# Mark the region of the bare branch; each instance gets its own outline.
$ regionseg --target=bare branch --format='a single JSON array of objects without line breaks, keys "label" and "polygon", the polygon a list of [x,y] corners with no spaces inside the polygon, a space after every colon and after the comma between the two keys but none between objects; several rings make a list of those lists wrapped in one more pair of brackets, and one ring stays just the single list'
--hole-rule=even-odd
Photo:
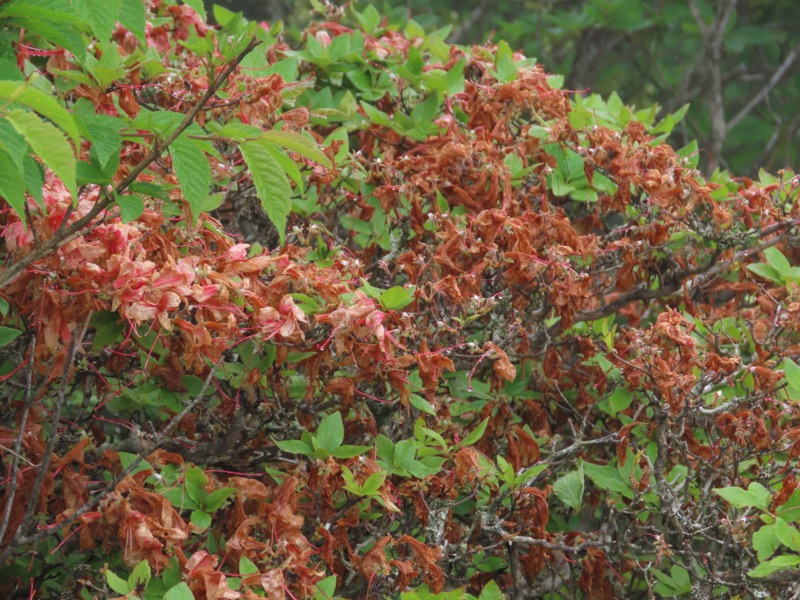
[{"label": "bare branch", "polygon": [[800,55],[800,43],[798,43],[790,52],[769,80],[766,85],[762,87],[758,94],[749,101],[728,123],[728,129],[733,128],[759,105],[778,84],[786,73],[792,66]]}]

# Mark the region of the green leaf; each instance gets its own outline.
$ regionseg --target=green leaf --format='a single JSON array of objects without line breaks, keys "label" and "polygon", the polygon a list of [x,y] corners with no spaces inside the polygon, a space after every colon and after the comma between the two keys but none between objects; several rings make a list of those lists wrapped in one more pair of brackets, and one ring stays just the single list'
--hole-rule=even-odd
[{"label": "green leaf", "polygon": [[134,568],[128,578],[127,582],[131,590],[132,590],[140,586],[145,587],[149,582],[151,578],[151,570],[147,560],[141,560]]},{"label": "green leaf", "polygon": [[0,179],[0,195],[4,198],[19,217],[22,224],[27,228],[27,221],[25,213],[26,193],[26,186],[24,170],[20,168],[14,158],[14,155],[8,153],[4,148],[0,147]]},{"label": "green leaf", "polygon": [[202,0],[183,0],[184,4],[188,5],[198,13],[201,17],[204,22],[207,20],[207,17],[204,5]]},{"label": "green leaf", "polygon": [[378,458],[383,460],[390,465],[395,465],[395,447],[392,441],[387,437],[382,434],[379,434],[376,439],[376,449]]},{"label": "green leaf", "polygon": [[22,331],[6,327],[0,326],[0,348],[9,344],[22,334]]},{"label": "green leaf", "polygon": [[291,189],[285,174],[278,163],[264,144],[269,142],[252,141],[239,144],[242,155],[250,171],[259,198],[266,213],[278,231],[281,245],[285,243],[285,233],[287,221],[291,206]]},{"label": "green leaf", "polygon": [[335,458],[345,459],[362,455],[373,447],[370,446],[341,445],[330,452]]},{"label": "green leaf", "polygon": [[756,263],[747,265],[748,270],[765,279],[778,283],[783,283],[784,280],[782,275],[771,266],[765,263]]},{"label": "green leaf", "polygon": [[420,412],[436,416],[436,410],[430,403],[420,396],[416,394],[411,394],[409,398],[409,403]]},{"label": "green leaf", "polygon": [[414,465],[417,447],[416,441],[412,439],[406,439],[398,442],[394,447],[393,466],[406,469]]},{"label": "green leaf", "polygon": [[24,157],[29,153],[29,148],[23,137],[16,131],[9,121],[4,118],[0,120],[0,149],[4,149],[20,171],[24,171]]},{"label": "green leaf", "polygon": [[756,482],[752,482],[746,490],[737,487],[715,488],[712,490],[733,506],[737,508],[756,507],[766,511],[771,500],[772,495],[765,487]]},{"label": "green leaf", "polygon": [[258,567],[248,558],[245,556],[241,556],[239,563],[239,574],[244,575],[248,575],[260,572],[259,571]]},{"label": "green leaf", "polygon": [[184,477],[186,491],[189,497],[197,503],[201,503],[206,496],[205,486],[209,481],[203,470],[193,465],[189,465],[185,470]]},{"label": "green leaf", "polygon": [[206,496],[203,504],[206,510],[210,512],[214,512],[218,510],[226,500],[236,492],[236,488],[232,487],[225,487],[215,490]]},{"label": "green leaf", "polygon": [[92,143],[92,148],[96,156],[99,165],[102,169],[107,165],[110,159],[120,153],[122,145],[122,137],[119,132],[124,126],[121,119],[100,114],[94,114],[94,106],[83,98],[76,106],[76,114],[80,125],[82,125],[89,139]]},{"label": "green leaf", "polygon": [[325,450],[332,452],[341,445],[344,438],[344,428],[341,414],[337,411],[324,417],[321,421],[315,435],[320,447]]},{"label": "green leaf", "polygon": [[270,144],[264,144],[264,146],[271,154],[286,174],[296,185],[298,190],[303,190],[304,188],[303,177],[296,163],[278,147]]},{"label": "green leaf", "polygon": [[190,519],[191,523],[200,529],[204,529],[208,528],[211,524],[212,518],[210,514],[202,510],[195,510],[190,514]]},{"label": "green leaf", "polygon": [[188,586],[185,582],[181,582],[168,590],[164,597],[164,600],[194,600],[194,595]]},{"label": "green leaf", "polygon": [[211,169],[207,158],[204,152],[198,144],[184,133],[170,145],[169,150],[172,160],[174,171],[180,185],[181,191],[191,210],[193,220],[196,221],[209,194],[209,188],[212,178]]},{"label": "green leaf", "polygon": [[417,287],[413,285],[407,289],[401,286],[395,286],[387,290],[381,294],[379,300],[383,308],[387,310],[400,310],[411,304],[414,300],[414,293]]},{"label": "green leaf", "polygon": [[116,197],[116,203],[120,208],[120,216],[123,223],[128,223],[136,220],[143,214],[145,207],[145,203],[139,196],[133,195],[125,195]]},{"label": "green leaf", "polygon": [[631,392],[625,388],[617,387],[609,398],[609,406],[611,410],[611,415],[613,416],[622,411],[627,409],[631,405],[633,396]]},{"label": "green leaf", "polygon": [[144,2],[140,0],[122,0],[119,16],[120,23],[127,29],[142,43],[146,42],[145,33],[146,23]]},{"label": "green leaf", "polygon": [[553,485],[553,490],[557,497],[566,505],[570,507],[577,513],[580,509],[585,488],[584,473],[581,465],[578,470],[568,473],[557,480]]},{"label": "green leaf", "polygon": [[772,556],[781,544],[777,534],[775,524],[769,524],[763,526],[753,534],[752,541],[752,547],[757,553],[758,560],[762,562]]},{"label": "green leaf", "polygon": [[505,596],[500,589],[496,582],[493,580],[487,583],[482,590],[478,600],[505,600]]},{"label": "green leaf", "polygon": [[475,443],[480,440],[484,433],[488,423],[489,417],[487,417],[468,435],[461,441],[461,446],[469,446]]},{"label": "green leaf", "polygon": [[159,493],[167,499],[177,508],[181,510],[186,509],[191,510],[195,510],[199,508],[199,504],[189,497],[184,488],[180,487],[171,487],[173,488],[162,489]]},{"label": "green leaf", "polygon": [[105,574],[106,581],[111,589],[118,594],[126,595],[131,592],[132,588],[126,581],[115,574],[106,567]]},{"label": "green leaf", "polygon": [[331,575],[316,583],[316,590],[314,600],[331,600],[334,596],[336,588],[337,576],[335,575]]},{"label": "green leaf", "polygon": [[435,119],[438,112],[439,112],[440,102],[438,94],[429,94],[425,101],[418,104],[413,108],[411,115],[412,121],[416,124],[429,124]]},{"label": "green leaf", "polygon": [[10,308],[8,303],[5,299],[1,298],[0,299],[0,315],[4,317],[7,316],[9,309]]},{"label": "green leaf", "polygon": [[778,556],[775,558],[761,563],[755,568],[747,573],[748,576],[754,578],[761,578],[766,577],[778,571],[794,567],[800,564],[800,556],[787,554]]},{"label": "green leaf", "polygon": [[99,41],[105,43],[110,39],[114,28],[119,18],[122,6],[122,0],[73,0],[73,5],[78,13],[88,24]]},{"label": "green leaf", "polygon": [[325,154],[320,150],[314,141],[303,135],[293,132],[274,130],[261,132],[260,139],[297,153],[327,168],[331,168],[332,164]]},{"label": "green leaf", "polygon": [[513,60],[513,54],[508,44],[504,41],[499,41],[495,57],[495,68],[496,76],[499,82],[504,83],[511,81],[516,77],[517,70]]},{"label": "green leaf", "polygon": [[284,440],[282,441],[275,441],[275,443],[279,449],[287,453],[296,454],[308,455],[312,454],[314,450],[304,442],[300,440]]},{"label": "green leaf", "polygon": [[53,98],[29,84],[22,85],[17,81],[0,81],[0,99],[8,100],[22,104],[28,107],[47,118],[64,131],[72,140],[76,147],[80,144],[79,132],[72,115]]},{"label": "green leaf", "polygon": [[51,124],[44,121],[31,112],[17,109],[10,112],[6,115],[8,120],[25,139],[32,149],[53,172],[60,177],[65,186],[74,197],[76,193],[76,162],[72,149],[63,134]]},{"label": "green leaf", "polygon": [[598,488],[609,491],[619,493],[626,497],[633,498],[633,492],[631,488],[631,484],[623,479],[616,468],[610,465],[598,465],[587,462],[583,462],[583,467],[586,474]]},{"label": "green leaf", "polygon": [[782,518],[789,523],[800,520],[800,489],[796,489],[785,503],[776,509],[776,515]]},{"label": "green leaf", "polygon": [[791,265],[784,255],[775,247],[769,247],[764,250],[764,254],[769,265],[773,267],[782,278],[790,271]]},{"label": "green leaf", "polygon": [[796,552],[800,552],[800,532],[794,527],[781,518],[777,517],[774,524],[776,536],[784,546]]}]

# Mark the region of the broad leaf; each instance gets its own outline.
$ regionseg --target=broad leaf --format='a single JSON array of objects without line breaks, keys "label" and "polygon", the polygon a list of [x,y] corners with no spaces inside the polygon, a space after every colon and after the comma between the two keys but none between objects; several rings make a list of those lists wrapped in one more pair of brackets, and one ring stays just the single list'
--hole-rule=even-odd
[{"label": "broad leaf", "polygon": [[281,246],[284,242],[286,226],[291,207],[291,189],[285,173],[266,146],[269,142],[263,141],[253,141],[240,144],[242,155],[250,171],[258,196],[267,215],[276,228],[280,238]]},{"label": "broad leaf", "polygon": [[196,221],[209,194],[209,188],[212,178],[210,166],[207,157],[199,145],[184,133],[173,142],[169,149],[172,160],[174,171],[180,185],[181,191],[189,205],[192,213],[192,218]]},{"label": "broad leaf", "polygon": [[63,183],[73,196],[76,194],[76,162],[72,149],[61,131],[51,124],[42,120],[32,112],[21,110],[15,110],[7,113],[7,118],[18,132],[25,139],[32,149],[53,172],[60,177]]}]

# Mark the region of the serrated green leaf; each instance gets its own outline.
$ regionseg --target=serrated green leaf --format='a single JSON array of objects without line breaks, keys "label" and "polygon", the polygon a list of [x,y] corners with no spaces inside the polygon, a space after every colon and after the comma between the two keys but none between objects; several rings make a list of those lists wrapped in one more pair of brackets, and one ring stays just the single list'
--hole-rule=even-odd
[{"label": "serrated green leaf", "polygon": [[337,411],[326,416],[321,420],[315,435],[320,447],[325,450],[332,452],[341,445],[344,438],[344,428],[341,414]]},{"label": "serrated green leaf", "polygon": [[120,216],[123,223],[128,223],[137,219],[143,214],[145,207],[144,201],[139,197],[135,195],[124,195],[116,198],[116,203],[120,208]]},{"label": "serrated green leaf", "polygon": [[195,223],[209,194],[209,188],[212,178],[211,169],[207,158],[201,147],[190,138],[183,134],[170,145],[169,150],[172,157],[173,168],[183,195],[190,207],[193,219]]},{"label": "serrated green leaf", "polygon": [[21,170],[12,156],[4,149],[0,148],[0,180],[0,195],[4,198],[19,217],[23,227],[27,227],[27,220],[25,214],[26,188],[24,171]]},{"label": "serrated green leaf", "polygon": [[32,112],[17,109],[10,112],[6,115],[8,120],[26,141],[32,149],[53,172],[60,177],[65,186],[74,197],[76,193],[76,162],[72,149],[61,131],[51,124],[44,121]]},{"label": "serrated green leaf", "polygon": [[327,168],[331,168],[332,164],[325,154],[323,154],[314,141],[301,134],[293,132],[273,130],[261,132],[260,139],[297,153]]},{"label": "serrated green leaf", "polygon": [[207,20],[207,17],[204,5],[202,0],[183,0],[183,2],[189,6],[197,12],[202,18],[204,22]]},{"label": "serrated green leaf", "polygon": [[4,5],[0,11],[0,15],[7,17],[30,17],[44,19],[50,19],[64,23],[70,23],[76,25],[81,25],[81,20],[67,0],[15,0]]},{"label": "serrated green leaf", "polygon": [[286,174],[296,185],[298,190],[302,191],[304,188],[303,179],[300,171],[296,163],[278,147],[270,144],[265,144],[264,146],[272,155]]},{"label": "serrated green leaf", "polygon": [[23,137],[19,134],[8,120],[0,118],[0,149],[5,150],[18,168],[20,172],[24,172],[24,158],[27,154],[29,150],[28,146]]},{"label": "serrated green leaf", "polygon": [[145,8],[144,3],[140,0],[122,0],[119,18],[120,23],[134,35],[143,44],[146,40],[145,35],[146,23]]},{"label": "serrated green leaf", "polygon": [[237,121],[233,121],[226,124],[218,130],[213,133],[217,137],[230,139],[238,142],[251,141],[258,139],[264,133],[262,129]]},{"label": "serrated green leaf", "polygon": [[78,13],[89,26],[96,37],[100,42],[105,43],[109,40],[120,15],[122,6],[122,0],[73,0],[73,5]]},{"label": "serrated green leaf", "polygon": [[267,215],[278,231],[281,245],[285,243],[285,233],[288,216],[291,208],[291,188],[283,170],[265,145],[271,143],[264,141],[252,141],[239,144],[242,155],[250,171],[258,196]]},{"label": "serrated green leaf", "polygon": [[22,85],[17,81],[0,81],[0,99],[16,102],[26,106],[47,118],[64,131],[72,140],[76,147],[80,145],[80,138],[77,126],[71,114],[52,97],[29,84]]},{"label": "serrated green leaf", "polygon": [[85,129],[100,167],[104,168],[112,157],[119,155],[122,145],[122,137],[119,132],[124,125],[121,119],[104,115],[100,115],[84,110],[76,113],[79,122]]}]

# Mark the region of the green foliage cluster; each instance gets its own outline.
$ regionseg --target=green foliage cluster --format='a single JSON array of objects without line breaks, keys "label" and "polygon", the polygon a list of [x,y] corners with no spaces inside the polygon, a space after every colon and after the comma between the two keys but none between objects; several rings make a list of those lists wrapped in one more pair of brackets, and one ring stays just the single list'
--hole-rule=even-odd
[{"label": "green foliage cluster", "polygon": [[[704,149],[703,167],[723,166],[739,174],[755,175],[759,168],[776,169],[797,165],[800,129],[796,108],[800,99],[800,48],[797,43],[796,24],[800,18],[800,6],[792,0],[738,2],[705,0],[653,2],[642,0],[591,0],[583,2],[568,0],[468,0],[456,2],[449,0],[386,0],[380,10],[398,22],[410,16],[428,28],[450,26],[448,41],[462,43],[505,40],[511,47],[537,59],[554,72],[565,74],[568,89],[585,90],[607,97],[616,92],[628,103],[646,107],[657,106],[665,114],[674,112],[687,103],[692,108],[669,140],[680,147],[697,138]],[[711,52],[700,25],[716,26],[725,11],[732,13],[721,25],[719,54]],[[258,5],[241,1],[238,9],[259,18],[272,18]],[[714,114],[721,114],[727,122],[723,132],[712,132]],[[717,100],[711,83],[716,72],[722,83]],[[716,152],[713,145],[715,134],[723,145]],[[305,16],[298,14],[292,17],[300,23]]]}]

